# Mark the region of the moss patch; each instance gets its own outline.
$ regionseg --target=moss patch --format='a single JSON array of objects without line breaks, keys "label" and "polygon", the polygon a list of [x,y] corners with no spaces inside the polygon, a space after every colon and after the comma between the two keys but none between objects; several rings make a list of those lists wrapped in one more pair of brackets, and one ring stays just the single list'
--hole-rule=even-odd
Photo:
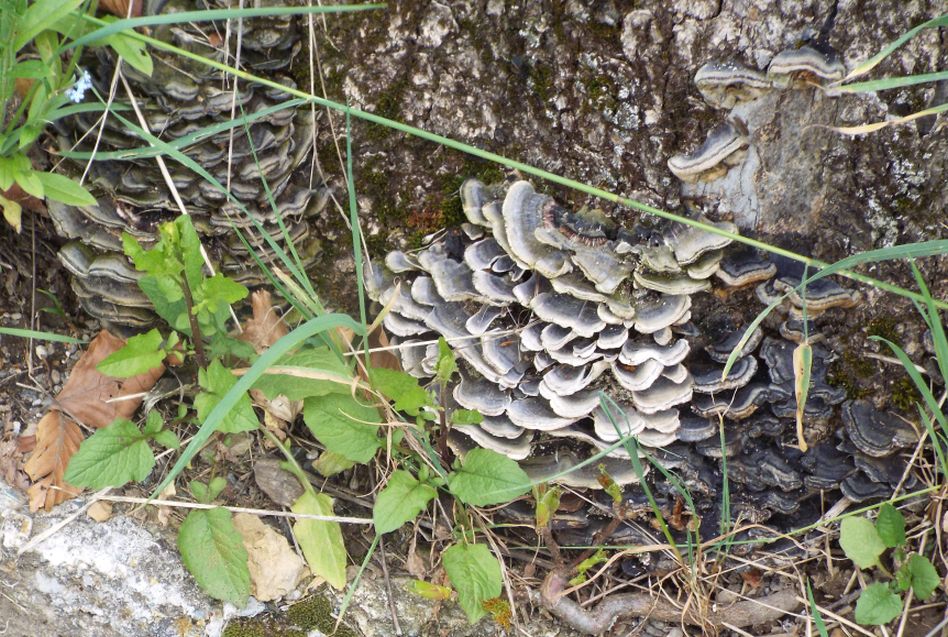
[{"label": "moss patch", "polygon": [[335,621],[332,612],[332,605],[328,598],[318,594],[303,600],[293,605],[280,615],[269,614],[247,619],[241,619],[231,622],[222,633],[222,637],[304,637],[315,629],[328,636],[335,637],[360,637],[356,631],[343,624],[334,633]]}]

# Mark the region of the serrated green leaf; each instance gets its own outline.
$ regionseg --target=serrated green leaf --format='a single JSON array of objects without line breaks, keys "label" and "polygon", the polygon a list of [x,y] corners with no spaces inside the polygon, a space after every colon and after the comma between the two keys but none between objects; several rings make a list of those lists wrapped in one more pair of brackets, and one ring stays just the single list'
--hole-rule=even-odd
[{"label": "serrated green leaf", "polygon": [[[340,525],[336,522],[305,519],[301,519],[293,524],[294,533],[310,568],[314,574],[322,577],[335,588],[340,590],[345,587],[347,556]],[[293,512],[298,513],[330,516],[334,515],[332,498],[324,494],[305,492],[291,507]]]},{"label": "serrated green leaf", "polygon": [[349,368],[328,347],[306,347],[281,359],[275,366],[282,367],[294,367],[312,371],[319,377],[309,378],[288,374],[276,374],[266,373],[254,384],[254,388],[260,390],[271,400],[280,395],[284,395],[290,400],[302,400],[309,397],[351,393],[352,374]]},{"label": "serrated green leaf", "polygon": [[101,361],[97,366],[98,371],[108,376],[119,378],[127,378],[145,373],[162,365],[165,354],[162,348],[163,337],[157,329],[153,329],[146,333],[137,335],[128,339],[125,346],[114,352]]},{"label": "serrated green leaf", "polygon": [[[204,370],[199,370],[199,384],[205,390],[195,395],[194,406],[197,411],[199,420],[204,421],[226,393],[237,383],[237,378],[224,366],[219,361],[215,360]],[[237,433],[256,429],[259,423],[248,394],[244,393],[221,423],[217,430],[227,433]]]},{"label": "serrated green leaf", "polygon": [[245,298],[249,292],[247,288],[222,274],[218,273],[205,279],[196,293],[196,299],[201,299],[196,304],[196,312],[205,308],[212,313],[225,309],[230,305]]},{"label": "serrated green leaf", "polygon": [[465,612],[469,620],[473,624],[486,614],[482,603],[498,596],[502,593],[502,579],[500,566],[496,558],[484,544],[455,544],[445,550],[442,559],[443,566],[452,584],[457,591],[459,604]]},{"label": "serrated green leaf", "polygon": [[187,307],[179,280],[175,275],[165,274],[154,275],[146,274],[139,279],[138,283],[139,287],[152,303],[157,314],[163,319],[175,330],[189,336],[191,335],[191,328],[187,312]]},{"label": "serrated green leaf", "polygon": [[839,542],[848,558],[854,562],[859,568],[866,569],[878,564],[879,556],[885,551],[886,547],[876,530],[875,526],[866,518],[854,516],[845,518],[841,524]]},{"label": "serrated green leaf", "polygon": [[483,421],[483,415],[477,411],[465,409],[456,409],[451,412],[451,422],[456,425],[467,425],[478,424]]},{"label": "serrated green leaf", "polygon": [[330,395],[306,398],[304,402],[304,421],[315,437],[329,450],[355,462],[368,463],[383,445],[383,441],[378,435],[380,420],[377,409],[359,402],[349,394],[330,394]]},{"label": "serrated green leaf", "polygon": [[78,206],[94,205],[97,201],[90,192],[77,182],[63,175],[45,172],[36,172],[36,176],[42,184],[46,197],[69,205]]},{"label": "serrated green leaf", "polygon": [[180,441],[172,430],[162,430],[152,435],[150,439],[154,440],[157,444],[169,449],[176,449],[180,447]]},{"label": "serrated green leaf", "polygon": [[107,427],[97,430],[93,435],[82,442],[78,451],[71,457],[64,477],[65,481],[75,486],[96,489],[121,486],[131,481],[139,482],[146,478],[154,466],[155,458],[147,443],[147,439],[133,422],[126,420],[117,420]]},{"label": "serrated green leaf", "polygon": [[380,535],[397,529],[417,516],[437,494],[436,490],[428,484],[420,482],[406,470],[396,470],[392,474],[383,490],[378,494],[373,511],[373,519],[376,533]]},{"label": "serrated green leaf", "polygon": [[418,416],[423,407],[429,407],[436,408],[437,406],[431,394],[418,384],[418,380],[403,371],[392,370],[383,368],[372,368],[369,373],[372,385],[375,389],[394,402],[393,408],[412,416]]},{"label": "serrated green leaf", "polygon": [[458,369],[454,352],[452,351],[445,338],[441,336],[438,341],[438,355],[436,365],[436,379],[440,382],[445,384],[449,382],[452,376],[456,373]]},{"label": "serrated green leaf", "polygon": [[221,476],[213,477],[208,484],[206,495],[208,499],[207,502],[211,502],[219,496],[227,486],[227,480]]},{"label": "serrated green leaf", "polygon": [[906,563],[908,572],[911,578],[911,583],[915,597],[919,600],[925,600],[932,595],[941,582],[938,572],[927,558],[918,554],[912,554],[908,559]]},{"label": "serrated green leaf", "polygon": [[251,591],[250,573],[247,564],[248,556],[239,533],[234,526],[230,512],[220,507],[212,509],[192,511],[185,519],[179,530],[177,541],[178,548],[185,566],[205,593],[216,599],[230,602],[243,607]]},{"label": "serrated green leaf", "polygon": [[452,588],[427,582],[422,580],[412,579],[407,588],[410,592],[423,598],[436,601],[449,599],[454,592]]},{"label": "serrated green leaf", "polygon": [[531,480],[515,461],[491,450],[478,448],[472,450],[463,458],[459,470],[450,474],[448,479],[450,491],[464,503],[479,506],[484,506],[508,502],[530,490]]},{"label": "serrated green leaf", "polygon": [[877,582],[868,586],[860,595],[855,608],[855,618],[858,623],[865,625],[884,625],[898,617],[902,610],[902,601],[900,597],[891,591],[887,584]]},{"label": "serrated green leaf", "polygon": [[887,548],[894,548],[902,545],[906,542],[905,527],[905,520],[901,513],[890,503],[886,502],[880,507],[875,527],[879,537]]}]

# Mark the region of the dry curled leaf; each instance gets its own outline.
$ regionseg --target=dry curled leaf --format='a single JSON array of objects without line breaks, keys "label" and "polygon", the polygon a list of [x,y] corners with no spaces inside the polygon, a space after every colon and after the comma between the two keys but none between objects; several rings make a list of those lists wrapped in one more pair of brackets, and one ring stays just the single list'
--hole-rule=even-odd
[{"label": "dry curled leaf", "polygon": [[164,366],[159,366],[144,374],[124,379],[107,377],[96,369],[97,364],[125,345],[125,341],[103,330],[93,340],[86,351],[72,369],[61,391],[56,397],[55,406],[82,424],[92,428],[101,428],[109,425],[117,418],[131,418],[141,403],[141,397],[124,400],[112,400],[148,391],[164,373]]},{"label": "dry curled leaf", "polygon": [[256,516],[238,512],[233,519],[234,525],[241,536],[248,555],[248,563],[254,596],[261,601],[269,601],[280,598],[295,589],[307,572],[305,563],[290,546],[285,537],[263,522]]},{"label": "dry curled leaf", "polygon": [[102,330],[73,368],[60,393],[56,396],[54,405],[37,426],[34,451],[22,467],[34,483],[28,489],[30,508],[34,511],[43,506],[48,512],[54,506],[78,494],[80,490],[64,482],[63,477],[70,458],[75,453],[83,439],[82,431],[76,421],[93,428],[105,427],[118,418],[131,418],[141,402],[141,397],[108,402],[113,399],[143,393],[152,387],[164,372],[164,368],[159,366],[145,374],[126,379],[116,379],[105,376],[96,369],[96,365],[113,352],[124,346],[125,341]]},{"label": "dry curled leaf", "polygon": [[252,345],[257,353],[262,353],[288,332],[287,326],[277,310],[273,307],[271,294],[265,290],[256,290],[251,296],[252,318],[245,323],[243,332],[239,335],[240,339]]},{"label": "dry curled leaf", "polygon": [[78,425],[59,411],[53,410],[46,414],[40,422],[36,434],[36,447],[22,468],[34,483],[27,489],[30,510],[35,511],[42,507],[49,511],[56,505],[78,495],[80,490],[65,482],[63,478],[69,459],[78,449],[83,439],[83,435]]},{"label": "dry curled leaf", "polygon": [[[274,343],[288,333],[288,328],[277,310],[273,307],[271,294],[265,290],[257,290],[251,296],[252,318],[245,323],[244,330],[238,337],[252,346],[257,353],[263,353]],[[281,440],[285,439],[286,424],[294,421],[302,409],[302,401],[291,401],[280,395],[270,401],[260,390],[252,389],[249,393],[255,404],[264,409],[266,426]]]}]

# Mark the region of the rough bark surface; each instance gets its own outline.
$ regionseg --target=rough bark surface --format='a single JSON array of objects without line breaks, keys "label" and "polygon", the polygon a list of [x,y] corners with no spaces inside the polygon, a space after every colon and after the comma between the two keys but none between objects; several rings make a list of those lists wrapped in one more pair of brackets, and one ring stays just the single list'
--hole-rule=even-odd
[{"label": "rough bark surface", "polygon": [[[691,80],[704,62],[732,59],[762,71],[775,54],[827,29],[828,41],[849,67],[940,10],[936,1],[903,2],[897,11],[884,4],[849,1],[627,2],[490,2],[398,2],[384,12],[330,19],[316,39],[327,97],[672,211],[680,209],[679,183],[664,164],[672,154],[693,150],[726,114],[705,104]],[[814,90],[774,92],[741,116],[752,120],[759,157],[741,172],[700,193],[704,211],[737,218],[747,232],[830,262],[854,252],[941,235],[948,135],[932,132],[932,118],[854,138],[830,132],[825,126],[857,125],[921,110],[937,99],[932,84],[865,95],[825,96]],[[466,176],[496,177],[496,166],[378,126],[353,120],[357,184],[370,246],[377,255],[395,243],[416,243],[422,235],[459,220],[458,184]],[[931,29],[896,51],[870,77],[930,72],[945,68],[944,33]],[[556,194],[576,205],[599,205],[620,220],[630,220],[639,213],[585,199],[585,195],[561,191]],[[325,139],[318,152],[324,168],[338,164],[332,145]]]}]

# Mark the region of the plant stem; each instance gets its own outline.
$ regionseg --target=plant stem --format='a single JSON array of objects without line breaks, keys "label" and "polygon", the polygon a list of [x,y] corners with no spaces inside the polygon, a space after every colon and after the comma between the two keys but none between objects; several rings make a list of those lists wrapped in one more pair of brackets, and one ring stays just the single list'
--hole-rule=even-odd
[{"label": "plant stem", "polygon": [[302,468],[289,451],[277,437],[273,432],[269,430],[266,426],[261,424],[259,427],[265,436],[279,449],[286,459],[286,465],[285,469],[295,476],[304,489],[311,494],[315,494],[313,487]]},{"label": "plant stem", "polygon": [[450,432],[450,424],[447,419],[446,414],[445,384],[442,382],[439,389],[439,399],[440,403],[439,418],[439,427],[438,450],[439,455],[444,466],[449,467],[451,466],[450,448],[448,446],[448,436]]},{"label": "plant stem", "polygon": [[207,362],[200,330],[198,322],[193,310],[194,304],[191,290],[185,273],[181,280],[181,285],[186,304],[186,309],[197,360],[198,367],[202,369],[206,368]]}]

